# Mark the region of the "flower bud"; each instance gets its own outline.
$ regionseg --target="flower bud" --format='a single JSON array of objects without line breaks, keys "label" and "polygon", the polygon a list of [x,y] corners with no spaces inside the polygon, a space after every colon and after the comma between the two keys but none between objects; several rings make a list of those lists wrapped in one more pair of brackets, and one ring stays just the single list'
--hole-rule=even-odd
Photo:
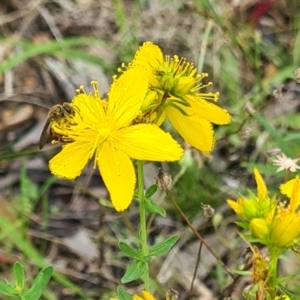
[{"label": "flower bud", "polygon": [[290,213],[280,218],[282,219],[278,219],[274,222],[274,226],[271,232],[270,238],[276,246],[280,248],[284,248],[289,247],[298,236],[299,236],[300,232],[300,215],[295,213]]},{"label": "flower bud", "polygon": [[246,219],[250,220],[256,217],[261,216],[261,209],[259,203],[255,200],[257,199],[243,199],[244,214],[245,214],[246,218]]},{"label": "flower bud", "polygon": [[264,219],[259,218],[255,218],[251,220],[250,223],[249,229],[250,229],[252,235],[257,238],[261,239],[265,239],[268,237],[269,231],[268,225],[266,220]]}]

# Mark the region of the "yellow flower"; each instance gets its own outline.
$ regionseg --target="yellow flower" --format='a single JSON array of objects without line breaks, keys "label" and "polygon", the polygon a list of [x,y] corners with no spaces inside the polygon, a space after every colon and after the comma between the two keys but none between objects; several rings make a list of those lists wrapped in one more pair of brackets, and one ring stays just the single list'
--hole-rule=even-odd
[{"label": "yellow flower", "polygon": [[278,205],[277,210],[276,217],[274,221],[272,231],[270,237],[273,242],[277,247],[282,248],[288,247],[299,237],[300,233],[300,217],[299,208],[300,200],[299,202],[300,194],[300,180],[298,175],[295,179],[291,180],[286,183],[281,185],[280,188],[282,193],[287,194],[290,198],[290,202],[288,206],[282,205]]},{"label": "yellow flower", "polygon": [[152,294],[146,291],[142,291],[141,293],[142,295],[140,296],[136,294],[133,295],[133,300],[156,300],[156,298],[155,298],[151,295]]},{"label": "yellow flower", "polygon": [[183,153],[182,149],[172,137],[153,124],[144,124],[130,125],[140,112],[142,103],[148,88],[148,78],[147,73],[142,67],[136,67],[127,71],[118,79],[112,83],[108,96],[108,102],[101,99],[97,84],[94,81],[94,95],[84,93],[82,89],[73,99],[71,104],[75,112],[73,119],[66,125],[60,126],[62,122],[52,122],[51,129],[54,133],[61,136],[63,141],[69,142],[64,144],[60,153],[50,160],[49,165],[51,172],[56,176],[72,179],[78,177],[89,160],[94,157],[94,168],[98,165],[99,170],[110,195],[113,205],[117,211],[123,211],[131,204],[136,181],[136,177],[133,164],[130,159],[158,161],[174,161],[179,160]]},{"label": "yellow flower", "polygon": [[247,221],[249,221],[254,218],[259,218],[266,219],[267,224],[270,224],[273,218],[275,211],[276,207],[276,203],[274,199],[269,198],[267,189],[265,184],[258,170],[255,167],[254,172],[257,188],[257,196],[251,195],[250,199],[243,197],[238,198],[236,201],[232,200],[227,200],[228,205],[233,209],[238,216]]},{"label": "yellow flower", "polygon": [[211,102],[218,101],[218,93],[205,93],[200,90],[210,85],[202,85],[203,78],[207,77],[207,74],[197,74],[197,70],[192,63],[187,62],[184,58],[164,56],[160,48],[156,45],[150,42],[145,42],[138,50],[130,66],[142,65],[148,72],[150,87],[150,91],[145,99],[142,109],[145,117],[148,121],[161,125],[166,116],[177,131],[189,144],[203,152],[208,152],[212,151],[214,144],[214,133],[212,123],[220,125],[231,123],[231,118],[228,112],[224,109]]}]

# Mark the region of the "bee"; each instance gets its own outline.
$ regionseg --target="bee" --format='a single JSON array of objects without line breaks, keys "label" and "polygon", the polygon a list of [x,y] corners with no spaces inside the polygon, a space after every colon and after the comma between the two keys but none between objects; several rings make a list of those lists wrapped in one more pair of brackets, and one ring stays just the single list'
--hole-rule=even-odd
[{"label": "bee", "polygon": [[[53,106],[50,110],[48,114],[47,120],[41,134],[39,142],[39,147],[40,151],[43,148],[47,141],[48,137],[48,130],[52,122],[57,122],[64,121],[66,118],[75,116],[75,108],[70,105],[71,104],[66,102],[61,105],[60,104],[56,105]],[[50,127],[50,134],[55,140],[62,141],[62,136],[55,137],[57,136],[57,134],[53,132]]]}]

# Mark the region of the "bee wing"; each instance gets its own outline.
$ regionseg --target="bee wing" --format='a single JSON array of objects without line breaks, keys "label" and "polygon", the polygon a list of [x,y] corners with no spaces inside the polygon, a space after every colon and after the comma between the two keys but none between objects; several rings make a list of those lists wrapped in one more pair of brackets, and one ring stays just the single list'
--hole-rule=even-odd
[{"label": "bee wing", "polygon": [[39,144],[39,150],[41,150],[43,148],[47,141],[48,137],[48,130],[50,123],[50,122],[49,118],[48,118],[45,124],[40,137]]}]

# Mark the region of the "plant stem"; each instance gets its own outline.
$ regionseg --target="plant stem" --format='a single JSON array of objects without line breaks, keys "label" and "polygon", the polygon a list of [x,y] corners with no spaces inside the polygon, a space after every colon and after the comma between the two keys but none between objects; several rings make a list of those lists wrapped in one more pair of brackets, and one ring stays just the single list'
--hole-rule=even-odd
[{"label": "plant stem", "polygon": [[269,293],[271,297],[271,299],[275,299],[276,293],[276,287],[278,282],[277,275],[278,260],[281,253],[281,251],[279,251],[276,249],[269,249],[270,253],[270,262],[269,267],[270,277],[269,284],[270,286]]},{"label": "plant stem", "polygon": [[[147,256],[148,254],[147,234],[146,217],[145,201],[144,196],[144,186],[143,165],[143,161],[138,161],[138,195],[139,199],[140,217],[140,237],[142,252],[143,257]],[[148,291],[150,290],[150,283],[149,272],[148,261],[146,264],[146,269],[143,275],[143,278],[145,286],[145,290]]]}]

